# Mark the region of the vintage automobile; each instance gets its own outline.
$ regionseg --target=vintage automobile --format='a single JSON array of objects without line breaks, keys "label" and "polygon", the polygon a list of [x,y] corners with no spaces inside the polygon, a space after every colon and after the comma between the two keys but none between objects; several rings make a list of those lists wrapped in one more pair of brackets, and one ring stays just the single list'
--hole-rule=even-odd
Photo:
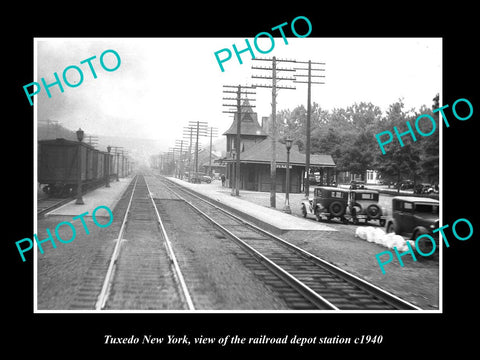
[{"label": "vintage automobile", "polygon": [[212,182],[212,178],[209,176],[203,173],[197,172],[199,173],[192,173],[191,177],[190,178],[190,182],[195,183],[203,183],[201,182],[210,183]]},{"label": "vintage automobile", "polygon": [[[408,238],[414,240],[419,236],[423,234],[429,234],[434,238],[438,249],[438,233],[433,233],[434,229],[438,228],[439,224],[439,201],[434,199],[423,197],[418,197],[398,196],[392,198],[392,216],[386,221],[386,232],[389,233],[393,232]],[[430,240],[424,237],[418,242],[418,246],[421,252],[428,253],[432,250],[433,245]]]},{"label": "vintage automobile", "polygon": [[438,193],[438,190],[437,190],[435,185],[427,184],[422,184],[424,183],[420,184],[416,184],[414,188],[414,194],[433,194]]},{"label": "vintage automobile", "polygon": [[415,188],[414,187],[414,181],[410,180],[404,180],[400,182],[395,186],[401,190],[406,190]]},{"label": "vintage automobile", "polygon": [[334,218],[338,218],[343,222],[349,222],[345,217],[348,199],[348,190],[339,188],[323,186],[314,188],[313,197],[312,199],[302,201],[301,206],[303,217],[307,217],[308,214],[315,215],[318,222],[324,217],[328,220]]},{"label": "vintage automobile", "polygon": [[354,224],[358,224],[360,219],[364,220],[365,222],[372,220],[378,220],[381,227],[385,226],[387,216],[387,210],[384,208],[378,205],[379,197],[378,191],[362,189],[360,190],[350,190],[349,195],[347,212],[351,217]]},{"label": "vintage automobile", "polygon": [[350,189],[363,189],[365,186],[365,182],[363,181],[356,180],[352,180],[350,184]]}]

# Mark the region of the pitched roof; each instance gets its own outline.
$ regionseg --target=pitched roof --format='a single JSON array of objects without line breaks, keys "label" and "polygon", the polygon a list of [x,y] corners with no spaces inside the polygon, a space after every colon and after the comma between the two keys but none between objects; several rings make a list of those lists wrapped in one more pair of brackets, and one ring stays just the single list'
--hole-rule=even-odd
[{"label": "pitched roof", "polygon": [[[210,155],[209,148],[199,151],[198,156],[198,162],[199,166],[201,166],[208,165],[210,160]],[[211,155],[211,162],[213,166],[215,160],[220,159],[220,156],[216,154],[212,150]]]},{"label": "pitched roof", "polygon": [[[260,125],[259,126],[258,120],[257,113],[253,112],[250,106],[248,99],[244,99],[243,103],[241,106],[241,125],[240,135],[247,135],[268,136]],[[222,135],[235,135],[237,132],[237,115],[235,112],[234,116],[234,120],[230,128]]]},{"label": "pitched roof", "polygon": [[[243,152],[241,152],[240,159],[241,162],[254,163],[270,163],[272,155],[272,140],[270,136],[264,140],[254,145]],[[331,155],[325,154],[310,154],[310,166],[327,167],[332,167],[336,166]],[[290,164],[304,167],[306,155],[299,152],[297,145],[293,145],[290,151]],[[285,145],[277,141],[276,146],[276,163],[286,163],[287,153]],[[233,161],[233,158],[228,154],[225,160],[226,162]]]}]

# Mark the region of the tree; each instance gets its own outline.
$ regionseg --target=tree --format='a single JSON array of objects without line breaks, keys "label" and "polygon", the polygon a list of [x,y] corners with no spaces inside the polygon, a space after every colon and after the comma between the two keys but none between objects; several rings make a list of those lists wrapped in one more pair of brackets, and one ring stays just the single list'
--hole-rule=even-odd
[{"label": "tree", "polygon": [[[380,176],[387,180],[398,181],[405,178],[417,179],[421,177],[427,179],[432,182],[438,179],[438,138],[438,130],[429,137],[417,136],[416,143],[407,135],[402,137],[404,144],[403,148],[396,140],[385,146],[387,154],[383,156],[379,148],[375,135],[383,131],[390,130],[393,134],[393,127],[397,126],[400,131],[405,131],[407,120],[414,128],[415,120],[421,114],[433,115],[438,125],[438,113],[433,114],[431,109],[423,105],[418,112],[413,109],[405,112],[403,100],[391,104],[384,117],[380,108],[371,103],[359,102],[345,108],[336,108],[329,112],[321,109],[317,103],[313,102],[311,118],[311,154],[322,153],[331,155],[337,166],[337,171],[345,171],[363,175],[370,169],[380,171]],[[291,137],[298,146],[300,151],[304,151],[306,138],[306,108],[301,105],[292,110],[282,110],[277,114],[279,133],[280,137]],[[434,108],[438,108],[438,93],[434,99]]]},{"label": "tree", "polygon": [[[441,125],[439,121],[439,112],[433,113],[432,110],[422,106],[418,115],[423,114],[427,114],[434,117],[437,127],[436,131],[431,135],[422,139],[422,150],[420,156],[421,160],[419,165],[420,169],[420,174],[431,184],[439,182],[439,133]],[[437,109],[439,106],[439,93],[433,99],[433,105],[432,109]],[[424,131],[428,133],[428,130]]]},{"label": "tree", "polygon": [[[411,178],[415,181],[420,160],[420,146],[406,135],[402,139],[404,146],[402,146],[397,142],[392,142],[385,147],[386,155],[379,151],[377,143],[376,149],[377,153],[375,165],[376,168],[384,179],[394,180],[398,183],[405,177]],[[408,116],[404,110],[404,103],[400,98],[396,103],[392,104],[388,109],[386,118],[380,122],[382,130],[377,131],[379,132],[388,129],[392,131],[395,125],[399,129],[406,129],[406,122],[414,123],[416,117]]]}]

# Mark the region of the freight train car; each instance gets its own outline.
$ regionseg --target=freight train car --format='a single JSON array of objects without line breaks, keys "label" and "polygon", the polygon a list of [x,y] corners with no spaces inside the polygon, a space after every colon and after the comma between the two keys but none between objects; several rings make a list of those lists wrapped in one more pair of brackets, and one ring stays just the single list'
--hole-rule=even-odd
[{"label": "freight train car", "polygon": [[[61,196],[70,196],[76,193],[79,171],[82,183],[82,191],[105,182],[107,171],[106,166],[108,153],[100,151],[89,145],[82,142],[74,141],[63,139],[57,139],[53,140],[43,140],[38,142],[38,181],[43,187],[43,191],[50,195]],[[79,153],[81,158],[81,166],[78,165]]]}]

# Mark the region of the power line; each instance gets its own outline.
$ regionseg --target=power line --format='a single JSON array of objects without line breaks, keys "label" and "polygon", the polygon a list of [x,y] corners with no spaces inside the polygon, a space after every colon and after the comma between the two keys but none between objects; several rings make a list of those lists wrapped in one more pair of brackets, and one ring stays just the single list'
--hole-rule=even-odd
[{"label": "power line", "polygon": [[[229,93],[235,93],[238,95],[234,98],[222,98],[225,100],[236,100],[236,111],[231,110],[223,111],[223,113],[232,113],[237,115],[237,127],[236,132],[235,151],[232,155],[235,161],[235,165],[233,168],[235,173],[234,180],[232,186],[232,195],[239,196],[240,174],[240,160],[241,156],[240,151],[241,122],[242,116],[242,107],[252,108],[256,106],[248,104],[251,101],[255,101],[255,99],[249,99],[247,95],[254,95],[257,93],[255,91],[251,91],[255,86],[239,85],[223,85],[224,89],[223,92],[228,94]],[[245,100],[249,101],[241,106],[241,94],[245,95],[244,101]],[[222,106],[235,107],[235,104],[228,103],[230,104],[222,104]],[[231,89],[238,89],[235,91]]]},{"label": "power line", "polygon": [[210,177],[212,173],[211,168],[212,149],[212,142],[213,136],[217,137],[218,135],[218,128],[215,127],[211,127],[209,128],[210,132],[210,139],[209,158],[209,166],[208,173]]},{"label": "power line", "polygon": [[309,179],[310,165],[311,139],[311,84],[324,84],[324,82],[318,82],[312,81],[312,78],[324,78],[324,75],[312,74],[312,71],[326,71],[322,68],[312,68],[312,64],[317,65],[325,65],[325,63],[313,62],[310,59],[308,62],[302,61],[297,61],[297,63],[308,64],[308,68],[295,68],[295,70],[303,71],[307,70],[309,72],[306,74],[295,74],[294,77],[307,77],[307,81],[300,81],[296,80],[293,82],[300,83],[304,83],[308,84],[307,99],[307,111],[306,134],[306,148],[305,152],[306,156],[305,167],[305,178],[304,189],[307,200],[309,197],[309,191],[310,183]]},{"label": "power line", "polygon": [[195,127],[196,138],[195,151],[195,174],[199,173],[198,172],[198,164],[199,140],[199,136],[207,136],[208,123],[207,122],[197,121],[189,121],[189,127]]},{"label": "power line", "polygon": [[271,76],[261,75],[252,75],[252,78],[255,78],[267,80],[272,80],[272,83],[267,85],[263,84],[253,85],[255,87],[261,87],[272,88],[272,156],[270,168],[271,172],[270,201],[270,206],[276,209],[276,144],[277,140],[276,121],[276,103],[277,89],[287,89],[292,90],[297,89],[293,86],[287,86],[289,85],[281,86],[277,85],[277,81],[295,81],[295,77],[277,77],[277,71],[285,71],[289,72],[295,70],[291,68],[277,68],[277,62],[292,63],[296,63],[296,60],[280,59],[274,58],[255,58],[254,61],[271,61],[272,63],[271,67],[260,67],[252,66],[252,69],[266,70],[271,71]]}]

